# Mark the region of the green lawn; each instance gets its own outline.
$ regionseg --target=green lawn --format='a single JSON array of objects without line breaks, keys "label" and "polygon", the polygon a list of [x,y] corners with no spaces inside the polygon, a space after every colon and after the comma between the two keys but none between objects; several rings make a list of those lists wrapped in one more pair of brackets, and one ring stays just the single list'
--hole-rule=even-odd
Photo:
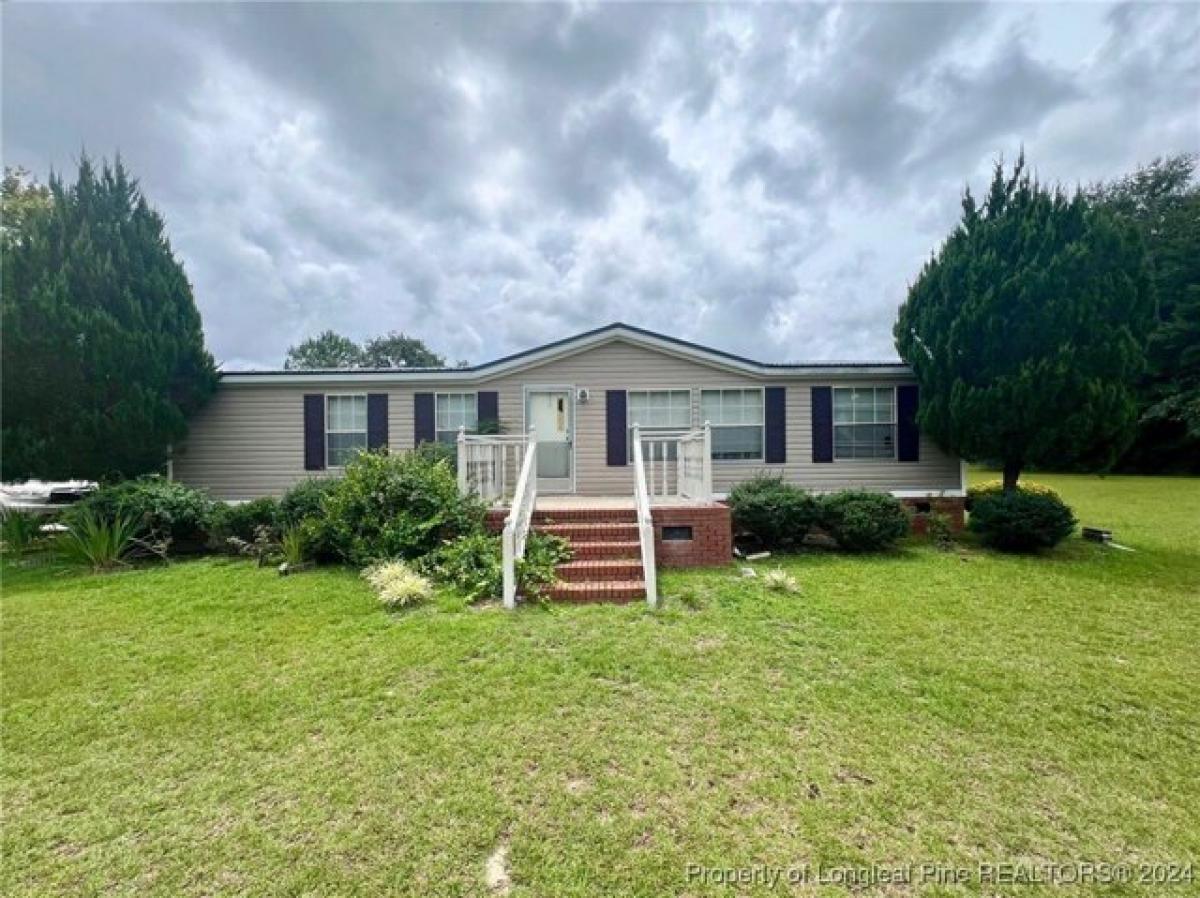
[{"label": "green lawn", "polygon": [[[8,565],[3,571],[3,880],[5,896],[61,894],[486,895],[485,863],[504,846],[513,896],[656,896],[736,893],[686,878],[688,864],[725,867],[928,863],[974,869],[978,863],[1193,862],[1200,881],[1200,480],[1047,476],[1087,523],[1111,526],[1130,554],[1073,540],[1045,558],[1013,558],[972,549],[946,555],[920,543],[878,558],[809,554],[779,562],[803,584],[800,595],[774,595],[730,569],[664,575],[665,607],[465,608],[451,597],[416,612],[388,616],[353,573],[330,569],[285,579],[241,561],[207,560],[103,576]],[[1194,895],[1200,886],[1086,885],[986,888],[1002,895]],[[981,887],[912,885],[867,890],[866,894],[979,895]],[[783,894],[750,884],[736,894]],[[843,885],[803,893],[847,895]]]}]

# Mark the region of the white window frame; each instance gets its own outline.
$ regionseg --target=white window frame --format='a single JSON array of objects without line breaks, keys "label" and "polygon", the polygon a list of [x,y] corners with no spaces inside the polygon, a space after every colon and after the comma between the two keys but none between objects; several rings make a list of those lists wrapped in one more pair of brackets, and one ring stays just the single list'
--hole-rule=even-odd
[{"label": "white window frame", "polygon": [[[896,387],[892,385],[864,384],[836,386],[832,387],[831,402],[833,458],[837,462],[889,463],[897,460],[898,442],[897,400]],[[891,395],[890,412],[890,421],[880,422],[864,422],[836,423],[836,393],[841,390],[863,390],[870,389],[876,393],[881,390],[889,391]],[[891,427],[891,456],[880,456],[862,457],[838,455],[837,429],[867,425],[885,425]],[[872,408],[875,405],[873,395]]]},{"label": "white window frame", "polygon": [[[454,396],[471,396],[471,405],[475,410],[476,419],[474,426],[465,428],[467,433],[473,433],[478,427],[478,391],[450,391],[435,392],[435,429],[435,442],[441,442],[451,446],[457,439],[458,428],[456,427],[451,431],[439,429],[438,424],[438,405],[443,397]],[[448,441],[439,440],[439,433],[453,433],[452,438]]]},{"label": "white window frame", "polygon": [[[355,434],[359,433],[363,434],[363,442],[362,451],[366,451],[369,447],[369,401],[366,393],[348,392],[325,393],[325,409],[324,434],[326,465],[327,469],[344,470],[345,464],[332,464],[332,454],[329,443],[329,436],[335,433],[339,434],[348,433]],[[330,399],[337,399],[350,398],[361,398],[364,406],[364,426],[362,430],[354,429],[335,429],[331,427],[332,417],[330,410]]]},{"label": "white window frame", "polygon": [[761,450],[759,455],[755,458],[740,458],[734,459],[718,458],[714,455],[710,460],[715,464],[729,464],[733,465],[760,464],[765,462],[765,420],[766,416],[765,401],[765,391],[763,387],[738,385],[724,386],[701,387],[698,399],[698,408],[701,419],[705,419],[704,410],[703,394],[707,392],[755,392],[760,393],[762,414],[762,421],[757,425],[749,424],[723,425],[707,420],[713,432],[723,427],[749,427],[758,426],[761,432],[760,446]]},{"label": "white window frame", "polygon": [[[634,423],[638,424],[643,433],[650,434],[657,432],[672,432],[693,430],[696,408],[694,392],[690,387],[656,387],[642,388],[626,389],[627,437],[627,456],[632,464],[633,457],[632,432]],[[666,426],[650,425],[634,420],[630,395],[636,394],[662,393],[680,393],[688,395],[688,424],[677,426]],[[675,460],[676,451],[674,444],[668,448],[668,460]]]}]

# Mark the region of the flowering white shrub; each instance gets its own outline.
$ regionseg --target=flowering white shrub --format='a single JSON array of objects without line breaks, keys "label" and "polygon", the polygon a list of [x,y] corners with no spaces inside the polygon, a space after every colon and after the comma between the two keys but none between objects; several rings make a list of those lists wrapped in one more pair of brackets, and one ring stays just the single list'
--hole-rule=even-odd
[{"label": "flowering white shrub", "polygon": [[381,603],[389,609],[401,608],[427,600],[431,597],[433,590],[432,583],[401,561],[387,561],[370,566],[362,572],[362,576],[376,592]]}]

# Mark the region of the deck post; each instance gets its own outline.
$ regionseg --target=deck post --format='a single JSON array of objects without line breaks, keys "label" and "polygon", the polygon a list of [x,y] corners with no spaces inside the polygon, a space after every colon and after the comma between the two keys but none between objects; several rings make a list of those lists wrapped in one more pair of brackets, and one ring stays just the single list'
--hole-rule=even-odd
[{"label": "deck post", "polygon": [[465,496],[469,491],[467,452],[465,427],[460,426],[457,437],[456,444],[457,474],[459,493]]},{"label": "deck post", "polygon": [[707,419],[704,423],[702,470],[702,488],[704,501],[712,501],[713,497],[711,441],[711,424]]}]

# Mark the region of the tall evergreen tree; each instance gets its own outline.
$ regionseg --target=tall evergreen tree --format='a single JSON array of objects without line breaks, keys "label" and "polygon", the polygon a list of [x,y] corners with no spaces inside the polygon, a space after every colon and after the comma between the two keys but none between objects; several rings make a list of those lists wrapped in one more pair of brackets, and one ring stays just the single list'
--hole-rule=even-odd
[{"label": "tall evergreen tree", "polygon": [[1155,293],[1155,326],[1148,345],[1148,370],[1139,384],[1140,419],[1135,439],[1119,467],[1150,472],[1182,470],[1200,473],[1200,181],[1196,177],[1198,157],[1192,153],[1158,159],[1119,180],[1091,188],[1089,200],[1136,226],[1147,247]]},{"label": "tall evergreen tree", "polygon": [[119,159],[97,170],[85,155],[73,186],[51,175],[48,204],[25,217],[19,239],[3,241],[3,294],[0,306],[3,328],[3,412],[0,475],[3,479],[130,476],[162,468],[171,444],[186,435],[186,419],[216,389],[214,362],[204,346],[201,322],[187,278],[165,235],[163,219],[149,205]]},{"label": "tall evergreen tree", "polygon": [[1145,341],[1151,322],[1152,293],[1145,249],[1135,229],[1088,203],[1082,193],[1042,186],[1026,172],[1023,153],[1008,176],[999,163],[982,207],[965,191],[961,222],[921,272],[900,309],[894,331],[898,353],[915,371],[921,390],[918,424],[944,447],[969,459],[1000,460],[1006,489],[1014,489],[1025,466],[1059,465],[1081,460],[1103,467],[1112,463],[1126,447],[1138,412],[1133,386],[1145,365]]}]

